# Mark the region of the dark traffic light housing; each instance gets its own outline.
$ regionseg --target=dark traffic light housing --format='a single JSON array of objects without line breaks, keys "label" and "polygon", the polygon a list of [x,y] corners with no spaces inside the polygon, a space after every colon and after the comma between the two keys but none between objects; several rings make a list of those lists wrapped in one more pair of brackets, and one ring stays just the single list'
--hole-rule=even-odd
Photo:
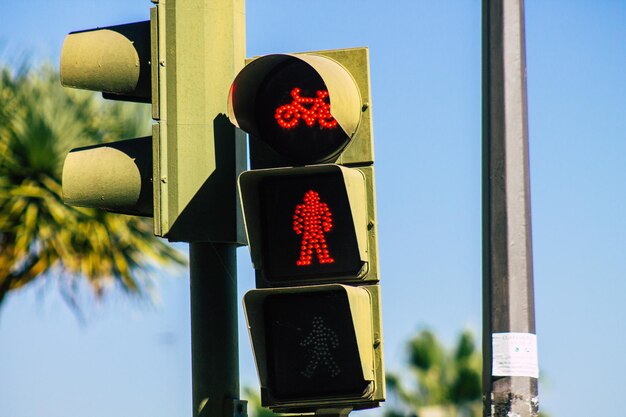
[{"label": "dark traffic light housing", "polygon": [[[250,161],[252,169],[280,167],[321,163],[334,163],[344,165],[371,165],[373,161],[372,125],[370,99],[369,60],[367,48],[352,48],[301,54],[274,54],[252,59],[233,81],[228,99],[229,117],[232,122],[250,135]],[[307,111],[300,111],[300,117],[291,117],[287,107],[298,101],[294,96],[302,98],[299,104]],[[325,122],[325,105],[329,105],[335,124]],[[286,127],[282,128],[279,118]]]},{"label": "dark traffic light housing", "polygon": [[262,402],[276,411],[293,411],[306,412],[332,407],[359,409],[371,407],[384,398],[384,386],[380,386],[384,376],[381,349],[382,339],[380,317],[380,295],[378,286],[351,286],[336,284],[248,291],[244,299],[261,385]]},{"label": "dark traffic light housing", "polygon": [[368,202],[366,194],[366,178],[362,171],[330,164],[302,167],[248,171],[240,176],[240,187],[246,226],[251,244],[250,248],[253,263],[257,272],[257,286],[264,287],[300,285],[310,283],[375,281],[376,274],[370,274],[368,231]]}]

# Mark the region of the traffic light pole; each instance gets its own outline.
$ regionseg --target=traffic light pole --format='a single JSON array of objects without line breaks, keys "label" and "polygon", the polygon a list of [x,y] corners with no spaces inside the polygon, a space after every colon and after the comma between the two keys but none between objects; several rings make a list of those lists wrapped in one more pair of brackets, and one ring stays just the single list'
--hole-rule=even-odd
[{"label": "traffic light pole", "polygon": [[235,231],[242,229],[236,208],[236,181],[238,173],[245,168],[244,138],[226,121],[227,99],[232,79],[245,64],[245,0],[155,0],[165,12],[165,70],[167,74],[167,149],[160,148],[162,156],[167,156],[167,168],[178,176],[175,186],[164,184],[169,188],[168,205],[161,204],[162,211],[175,206],[193,208],[188,217],[185,210],[162,212],[161,220],[179,216],[174,224],[169,224],[168,238],[190,242],[190,280],[193,417],[246,417],[246,402],[240,400],[236,255],[237,244],[242,242]]},{"label": "traffic light pole", "polygon": [[524,19],[523,0],[482,0],[483,47],[483,358],[483,394],[484,416],[503,417],[513,415],[523,417],[536,417],[538,413],[538,378],[534,309],[530,207]]},{"label": "traffic light pole", "polygon": [[239,379],[237,303],[236,245],[220,243],[190,243],[191,318],[193,402],[193,417],[206,417],[245,416],[245,403],[239,401]]},{"label": "traffic light pole", "polygon": [[227,96],[233,79],[245,63],[245,0],[153,0],[149,21],[113,26],[69,33],[64,43],[61,60],[61,81],[64,86],[101,91],[106,99],[152,103],[153,137],[138,138],[75,149],[67,156],[63,171],[63,200],[72,205],[110,210],[114,212],[154,217],[154,234],[178,242],[190,242],[190,257],[193,417],[246,417],[246,402],[239,399],[239,379],[236,262],[236,246],[246,244],[236,187],[237,177],[246,167],[245,137],[227,121]]}]

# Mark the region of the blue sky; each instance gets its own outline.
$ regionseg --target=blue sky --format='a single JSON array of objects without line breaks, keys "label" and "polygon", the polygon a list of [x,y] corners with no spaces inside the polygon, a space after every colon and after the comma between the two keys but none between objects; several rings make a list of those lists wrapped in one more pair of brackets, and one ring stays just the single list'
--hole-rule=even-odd
[{"label": "blue sky", "polygon": [[[247,56],[359,46],[370,47],[385,348],[387,369],[399,370],[405,358],[404,342],[419,329],[430,326],[448,344],[465,327],[480,333],[481,325],[481,113],[480,2],[467,0],[378,2],[371,0],[305,2],[269,0],[247,0]],[[626,324],[623,320],[626,282],[626,3],[615,0],[526,0],[527,61],[536,315],[541,374],[540,405],[553,416],[583,417],[594,416],[621,417],[616,407],[624,391]],[[118,293],[87,309],[85,323],[79,322],[58,296],[54,279],[9,296],[0,314],[0,417],[142,416],[161,417],[191,414],[188,280],[186,274],[159,278],[160,302],[154,306],[128,301]],[[34,62],[51,60],[56,67],[64,35],[70,31],[148,19],[150,1],[0,0],[0,58],[11,60],[20,53],[29,54]],[[256,386],[257,380],[244,323],[240,325],[242,385]],[[255,285],[246,247],[239,250],[239,289],[241,294]]]}]

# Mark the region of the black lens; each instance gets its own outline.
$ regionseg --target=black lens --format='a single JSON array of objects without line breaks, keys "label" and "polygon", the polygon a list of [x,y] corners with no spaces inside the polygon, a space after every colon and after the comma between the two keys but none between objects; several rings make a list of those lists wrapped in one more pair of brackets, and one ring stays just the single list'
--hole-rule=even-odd
[{"label": "black lens", "polygon": [[307,64],[293,58],[276,67],[264,81],[259,89],[256,104],[257,124],[259,128],[259,139],[267,143],[270,147],[296,165],[322,162],[330,160],[346,147],[350,139],[332,116],[332,97],[329,97],[327,88],[319,74]]},{"label": "black lens", "polygon": [[368,382],[364,378],[347,294],[339,289],[306,293],[277,294],[268,296],[265,302],[265,309],[269,379],[270,391],[275,398],[280,400],[313,398],[327,396],[360,396],[367,390]]}]

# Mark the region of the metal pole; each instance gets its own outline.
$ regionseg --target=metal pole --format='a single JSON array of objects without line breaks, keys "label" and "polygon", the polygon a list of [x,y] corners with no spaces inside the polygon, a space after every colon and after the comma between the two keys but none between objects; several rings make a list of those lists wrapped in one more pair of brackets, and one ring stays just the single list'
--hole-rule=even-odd
[{"label": "metal pole", "polygon": [[[212,195],[210,199],[204,200],[206,218],[221,219],[217,222],[204,222],[198,217],[190,216],[184,225],[187,230],[207,226],[208,241],[190,242],[190,270],[193,406],[193,417],[246,417],[246,402],[239,399],[240,391],[239,380],[236,248],[238,240],[235,232],[239,219],[232,212],[230,204],[218,205],[219,198],[235,201],[236,180],[241,160],[246,155],[234,144],[244,138],[226,120],[228,92],[233,79],[245,63],[245,27],[244,0],[166,0],[168,27],[176,29],[166,34],[169,48],[175,51],[168,64],[173,85],[168,92],[168,108],[178,124],[176,149],[169,149],[183,161],[185,157],[203,155],[205,165],[191,164],[185,160],[186,168],[210,174],[204,183],[210,189],[223,190],[223,195]],[[195,135],[207,139],[215,148],[206,150],[201,147],[184,146]],[[195,190],[198,184],[177,182],[178,191]]]},{"label": "metal pole", "polygon": [[191,317],[193,401],[193,417],[228,417],[245,415],[245,403],[239,402],[239,371],[238,348],[236,260],[236,244],[200,243],[190,243]]},{"label": "metal pole", "polygon": [[531,235],[525,52],[524,15],[524,0],[482,0],[483,50],[483,363],[483,394],[484,416],[502,417],[511,416],[538,416],[537,355],[536,348]]}]

